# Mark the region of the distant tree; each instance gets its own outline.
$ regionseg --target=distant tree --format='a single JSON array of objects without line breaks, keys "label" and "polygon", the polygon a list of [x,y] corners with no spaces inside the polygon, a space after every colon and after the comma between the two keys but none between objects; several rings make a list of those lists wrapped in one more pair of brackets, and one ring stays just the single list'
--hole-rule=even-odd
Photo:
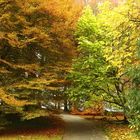
[{"label": "distant tree", "polygon": [[[70,88],[70,95],[76,102],[81,104],[81,103],[86,101],[89,100],[93,93],[95,93],[95,92],[100,81],[104,74],[104,73],[106,66],[106,62],[104,57],[103,54],[102,42],[101,37],[100,30],[99,26],[96,21],[96,17],[93,14],[93,13],[92,9],[89,6],[84,9],[82,17],[79,20],[77,26],[76,36],[78,41],[79,46],[78,47],[78,56],[74,61],[73,68],[69,77],[72,81],[72,88]],[[96,39],[99,38],[99,40]]]}]

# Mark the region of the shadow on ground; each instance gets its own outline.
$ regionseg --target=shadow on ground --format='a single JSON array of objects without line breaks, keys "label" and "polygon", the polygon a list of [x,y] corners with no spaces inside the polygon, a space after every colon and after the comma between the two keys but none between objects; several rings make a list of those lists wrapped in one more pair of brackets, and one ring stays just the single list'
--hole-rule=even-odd
[{"label": "shadow on ground", "polygon": [[34,119],[28,120],[21,121],[23,120],[21,120],[16,116],[12,118],[8,124],[2,127],[1,125],[2,130],[1,128],[0,131],[0,137],[3,136],[9,136],[20,135],[24,135],[41,134],[48,135],[48,136],[50,135],[57,134],[61,126],[61,119],[57,118],[53,116],[47,117],[39,117]]}]

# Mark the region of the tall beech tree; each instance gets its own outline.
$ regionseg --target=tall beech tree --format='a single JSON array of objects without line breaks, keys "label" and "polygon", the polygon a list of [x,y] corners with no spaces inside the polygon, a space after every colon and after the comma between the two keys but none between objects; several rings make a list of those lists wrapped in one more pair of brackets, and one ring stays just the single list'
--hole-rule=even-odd
[{"label": "tall beech tree", "polygon": [[11,100],[16,100],[20,103],[20,99],[23,99],[22,106],[30,102],[35,102],[40,99],[38,98],[39,93],[48,93],[51,91],[60,91],[62,87],[66,86],[67,82],[65,79],[65,75],[69,70],[71,66],[71,61],[75,53],[75,43],[74,39],[73,34],[75,28],[75,24],[80,13],[81,8],[74,4],[73,0],[68,1],[66,0],[58,1],[60,0],[25,0],[21,1],[17,0],[0,0],[0,65],[0,97],[5,104],[11,105],[17,107],[19,103],[10,101],[6,99],[11,97]]}]

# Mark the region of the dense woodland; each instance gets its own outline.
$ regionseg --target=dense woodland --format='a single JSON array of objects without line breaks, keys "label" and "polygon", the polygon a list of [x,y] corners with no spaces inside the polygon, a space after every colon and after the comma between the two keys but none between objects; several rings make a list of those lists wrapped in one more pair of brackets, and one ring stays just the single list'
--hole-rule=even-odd
[{"label": "dense woodland", "polygon": [[73,34],[75,26],[76,21],[79,16],[80,7],[77,7],[71,0],[68,4],[66,0],[62,1],[47,1],[42,0],[34,1],[26,1],[10,0],[8,1],[1,1],[0,5],[1,11],[1,18],[0,20],[1,24],[0,53],[1,57],[0,61],[1,65],[0,74],[1,72],[1,89],[1,97],[4,102],[9,105],[15,106],[23,106],[27,104],[33,103],[40,102],[45,98],[45,102],[57,92],[56,96],[59,96],[59,94],[63,94],[63,89],[67,83],[65,77],[71,66],[72,59],[76,52],[75,47],[74,35]]},{"label": "dense woodland", "polygon": [[8,0],[0,0],[0,103],[1,113],[13,112],[17,112],[23,115],[27,114],[28,106],[35,106],[39,108],[43,105],[49,105],[51,101],[55,104],[55,108],[48,107],[48,112],[50,112],[54,109],[60,109],[61,103],[64,103],[64,110],[67,111],[72,108],[85,107],[92,107],[96,104],[111,103],[111,105],[123,110],[126,119],[130,122],[131,126],[139,132],[140,128],[140,91],[139,87],[140,83],[140,30],[140,0],[112,1],[89,1],[61,0]]}]

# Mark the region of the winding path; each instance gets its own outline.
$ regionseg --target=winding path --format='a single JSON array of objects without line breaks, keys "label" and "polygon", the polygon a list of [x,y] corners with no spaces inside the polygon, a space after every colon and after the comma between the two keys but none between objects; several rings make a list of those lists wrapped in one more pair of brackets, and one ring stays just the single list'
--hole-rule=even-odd
[{"label": "winding path", "polygon": [[66,114],[62,114],[61,116],[62,118],[66,123],[65,133],[63,139],[64,140],[108,140],[103,131],[102,125],[104,125],[99,122],[100,121],[95,121],[87,120],[78,116]]}]

